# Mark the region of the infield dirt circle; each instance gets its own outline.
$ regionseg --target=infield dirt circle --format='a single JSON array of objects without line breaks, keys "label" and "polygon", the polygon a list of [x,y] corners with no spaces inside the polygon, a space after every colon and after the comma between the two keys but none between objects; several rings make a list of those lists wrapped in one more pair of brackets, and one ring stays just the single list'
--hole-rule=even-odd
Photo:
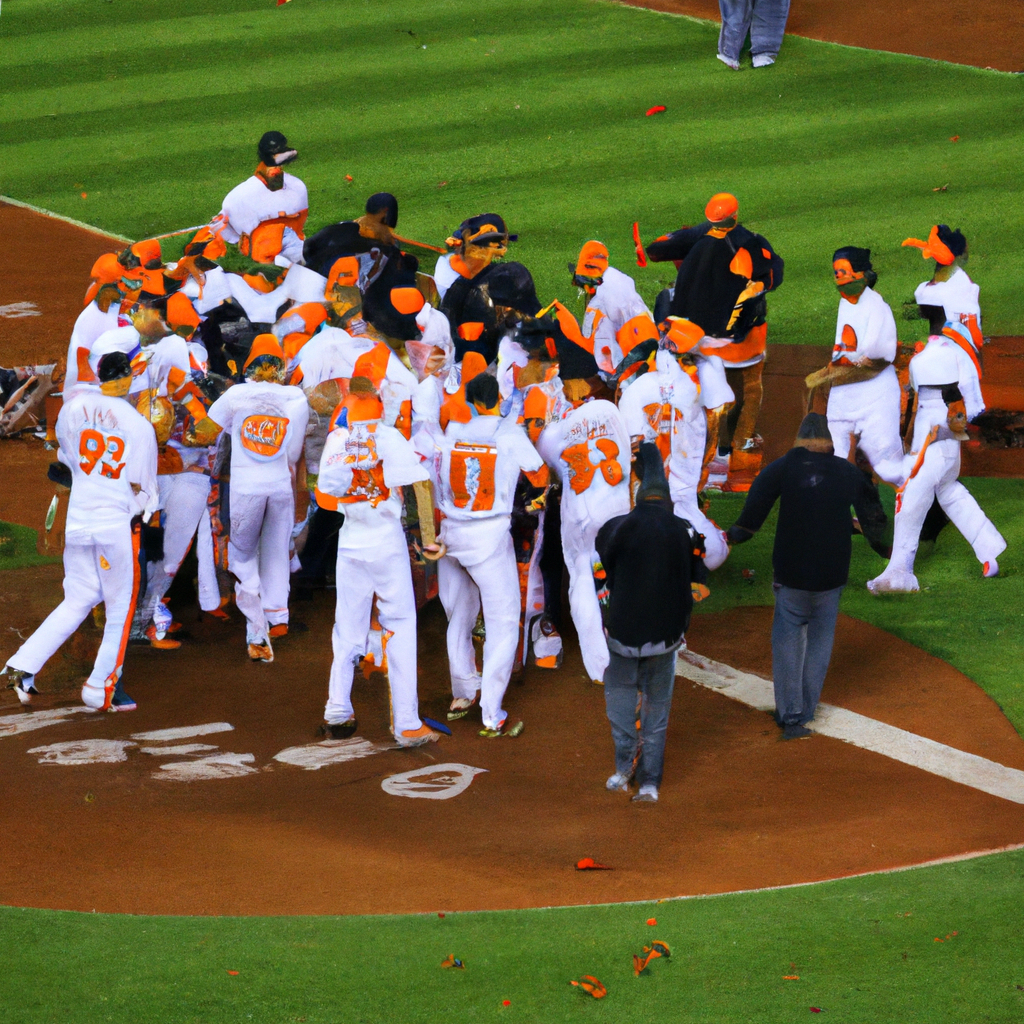
[{"label": "infield dirt circle", "polygon": [[[39,677],[46,695],[35,710],[23,710],[8,691],[0,691],[0,772],[5,780],[0,825],[11,839],[0,862],[0,903],[88,911],[195,914],[376,913],[523,907],[646,899],[797,883],[913,864],[1024,843],[1024,807],[822,735],[783,744],[770,717],[680,678],[676,687],[660,803],[644,806],[604,790],[613,754],[601,690],[586,679],[572,635],[560,671],[528,670],[523,684],[511,687],[505,706],[527,726],[518,739],[481,739],[478,717],[452,724],[453,736],[415,751],[393,749],[387,729],[387,688],[379,674],[356,684],[361,743],[342,748],[353,757],[312,771],[295,763],[330,748],[313,747],[326,691],[334,594],[328,590],[292,607],[292,620],[308,627],[278,643],[273,665],[253,665],[245,658],[243,622],[201,620],[185,586],[173,609],[186,628],[178,652],[130,647],[123,680],[140,707],[131,714],[93,715],[77,712],[77,687],[100,634],[89,621]],[[824,700],[1014,769],[1024,770],[1024,742],[981,689],[950,666],[873,627],[842,617]],[[118,246],[101,236],[0,203],[0,233],[19,242],[0,254],[0,303],[33,302],[42,315],[0,320],[0,364],[51,361],[63,353],[95,257]],[[739,669],[770,676],[770,608],[745,608],[694,617],[689,648]],[[53,492],[41,441],[0,441],[0,519],[39,528]],[[0,589],[0,657],[3,661],[60,600],[61,565],[4,572]],[[422,713],[443,719],[449,695],[442,611],[435,601],[420,614],[420,688]],[[402,776],[419,769],[419,794],[469,782],[451,799],[410,799]],[[198,725],[211,730],[177,738],[138,735]],[[588,856],[614,869],[579,873],[574,865]],[[99,752],[115,760],[89,764],[60,763]],[[39,266],[52,270],[45,284],[31,274]],[[227,777],[203,777],[202,763]]]}]

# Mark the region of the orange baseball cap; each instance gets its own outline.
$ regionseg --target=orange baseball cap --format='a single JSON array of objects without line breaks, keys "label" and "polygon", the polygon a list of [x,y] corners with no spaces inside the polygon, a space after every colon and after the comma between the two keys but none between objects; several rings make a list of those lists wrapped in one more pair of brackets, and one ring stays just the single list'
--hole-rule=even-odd
[{"label": "orange baseball cap", "polygon": [[390,296],[392,304],[399,313],[408,315],[418,313],[423,307],[425,303],[423,295],[417,288],[411,287],[391,288]]},{"label": "orange baseball cap", "polygon": [[606,246],[599,241],[591,240],[584,243],[579,255],[574,271],[576,276],[591,278],[600,278],[608,268],[609,262],[609,254]]},{"label": "orange baseball cap", "polygon": [[283,365],[285,361],[284,353],[277,339],[273,334],[267,333],[255,336],[242,370],[247,368],[257,358],[261,356],[272,356],[281,360]]},{"label": "orange baseball cap", "polygon": [[93,280],[88,289],[84,301],[84,305],[88,306],[104,286],[115,285],[119,282],[123,273],[123,269],[117,258],[117,253],[107,253],[98,258],[93,265],[90,275]]},{"label": "orange baseball cap", "polygon": [[143,266],[154,260],[161,260],[162,256],[160,242],[155,239],[145,239],[135,243],[131,246],[131,250],[141,261]]},{"label": "orange baseball cap", "polygon": [[734,217],[738,211],[738,199],[730,193],[721,192],[713,195],[706,205],[705,212],[706,218],[713,223],[718,223]]},{"label": "orange baseball cap", "polygon": [[704,337],[703,329],[691,321],[683,318],[673,316],[668,318],[669,329],[665,337],[665,347],[670,351],[678,355],[688,352],[697,346]]},{"label": "orange baseball cap", "polygon": [[179,291],[168,297],[167,304],[167,311],[165,322],[174,330],[183,326],[191,327],[193,331],[200,325],[200,319],[191,302],[186,295]]}]

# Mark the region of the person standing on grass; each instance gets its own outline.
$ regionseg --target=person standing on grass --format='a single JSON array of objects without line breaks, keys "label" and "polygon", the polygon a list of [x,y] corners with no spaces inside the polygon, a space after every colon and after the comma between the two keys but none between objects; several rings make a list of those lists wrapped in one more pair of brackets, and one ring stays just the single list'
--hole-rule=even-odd
[{"label": "person standing on grass", "polygon": [[806,726],[814,717],[831,656],[840,598],[848,578],[854,529],[850,506],[856,510],[860,529],[877,554],[889,557],[888,522],[876,491],[856,465],[835,456],[827,418],[812,412],[802,421],[794,448],[764,469],[754,481],[738,520],[726,533],[731,545],[746,542],[756,533],[777,501],[780,505],[773,552],[775,607],[772,635],[773,675],[776,706],[775,717],[786,741],[811,735]]},{"label": "person standing on grass", "polygon": [[657,802],[662,778],[667,727],[674,685],[676,653],[688,627],[693,603],[692,584],[705,580],[703,537],[685,520],[676,515],[658,446],[646,441],[639,446],[638,459],[641,481],[633,511],[606,521],[597,534],[596,547],[605,572],[610,596],[606,621],[609,663],[604,676],[606,707],[615,748],[615,773],[605,782],[609,791],[627,792],[633,777],[640,788],[633,801]]},{"label": "person standing on grass", "polygon": [[774,63],[781,47],[789,12],[790,0],[719,0],[722,23],[718,45],[718,59],[734,70],[739,70],[739,58],[748,34],[750,35],[752,64],[754,68],[765,67]]}]

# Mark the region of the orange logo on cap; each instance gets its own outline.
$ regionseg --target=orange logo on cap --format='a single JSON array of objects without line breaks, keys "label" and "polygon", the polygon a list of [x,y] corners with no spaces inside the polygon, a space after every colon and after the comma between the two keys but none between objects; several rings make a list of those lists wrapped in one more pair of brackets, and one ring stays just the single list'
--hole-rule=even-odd
[{"label": "orange logo on cap", "polygon": [[289,422],[288,418],[264,415],[248,416],[242,423],[240,439],[244,448],[259,458],[266,460],[274,459],[279,455]]}]

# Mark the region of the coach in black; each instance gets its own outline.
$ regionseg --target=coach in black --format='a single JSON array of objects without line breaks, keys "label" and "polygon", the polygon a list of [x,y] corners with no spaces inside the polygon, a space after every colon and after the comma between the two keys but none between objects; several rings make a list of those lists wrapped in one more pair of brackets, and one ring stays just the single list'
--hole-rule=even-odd
[{"label": "coach in black", "polygon": [[773,670],[777,721],[786,740],[810,735],[805,724],[814,718],[831,655],[841,594],[848,578],[854,529],[850,508],[856,509],[860,529],[875,551],[887,558],[891,547],[887,518],[870,480],[854,465],[834,455],[826,417],[812,412],[803,419],[794,448],[762,470],[752,485],[740,517],[727,533],[731,545],[748,541],[761,526],[777,500],[780,504],[773,553],[775,608],[772,636]]}]

